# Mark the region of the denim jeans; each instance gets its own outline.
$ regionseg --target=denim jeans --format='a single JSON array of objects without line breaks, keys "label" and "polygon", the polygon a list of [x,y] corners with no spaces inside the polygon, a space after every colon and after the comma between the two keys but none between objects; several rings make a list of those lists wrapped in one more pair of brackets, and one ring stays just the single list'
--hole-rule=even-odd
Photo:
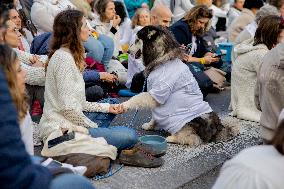
[{"label": "denim jeans", "polygon": [[98,40],[91,36],[88,39],[84,44],[85,49],[88,51],[87,57],[91,57],[95,60],[105,65],[105,68],[109,63],[109,62],[113,55],[114,47],[114,43],[112,39],[106,35],[100,34]]},{"label": "denim jeans", "polygon": [[73,174],[64,174],[57,177],[52,180],[49,188],[52,189],[95,189],[95,188],[88,179],[85,178],[85,177]]},{"label": "denim jeans", "polygon": [[[95,138],[99,137],[103,137],[110,144],[116,147],[119,151],[133,147],[137,142],[138,141],[138,137],[135,130],[127,127],[125,126],[115,126],[109,127],[110,123],[114,119],[115,115],[110,113],[90,112],[84,112],[84,113],[89,119],[98,124],[98,128],[90,128],[89,131],[90,135]],[[110,99],[105,99],[101,101],[98,102],[102,103],[106,103],[115,104],[119,103],[117,99],[109,98]]]}]

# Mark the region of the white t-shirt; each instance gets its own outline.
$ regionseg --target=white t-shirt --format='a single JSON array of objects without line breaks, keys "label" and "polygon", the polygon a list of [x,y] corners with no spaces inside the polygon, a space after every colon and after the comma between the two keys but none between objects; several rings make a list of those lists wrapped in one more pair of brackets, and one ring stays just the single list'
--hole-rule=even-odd
[{"label": "white t-shirt", "polygon": [[207,113],[213,112],[211,108],[207,102],[203,101],[203,96],[200,90],[197,82],[193,76],[188,66],[178,59],[176,59],[167,62],[151,72],[147,80],[147,90],[151,95],[160,105],[152,110],[152,116],[157,124],[156,128],[165,130],[173,134],[179,131],[185,124],[189,122],[195,118]]},{"label": "white t-shirt", "polygon": [[269,145],[261,146],[256,146],[246,149],[241,152],[235,157],[224,164],[221,171],[220,175],[212,189],[284,189],[284,156],[277,151],[273,146]]},{"label": "white t-shirt", "polygon": [[26,116],[20,125],[20,129],[22,137],[22,139],[25,145],[26,150],[30,155],[34,155],[34,151],[33,138],[33,127],[31,117],[29,113],[28,112]]}]

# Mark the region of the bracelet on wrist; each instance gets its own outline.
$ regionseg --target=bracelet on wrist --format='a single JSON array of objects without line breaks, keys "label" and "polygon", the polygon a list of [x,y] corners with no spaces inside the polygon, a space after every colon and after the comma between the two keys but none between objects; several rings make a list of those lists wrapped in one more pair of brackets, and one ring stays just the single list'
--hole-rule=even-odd
[{"label": "bracelet on wrist", "polygon": [[204,57],[202,58],[200,58],[200,62],[201,64],[205,64],[206,62]]}]

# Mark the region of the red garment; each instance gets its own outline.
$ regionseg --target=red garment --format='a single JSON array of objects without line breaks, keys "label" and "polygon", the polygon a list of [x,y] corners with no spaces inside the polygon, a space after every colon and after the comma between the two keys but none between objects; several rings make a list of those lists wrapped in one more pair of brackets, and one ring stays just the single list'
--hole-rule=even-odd
[{"label": "red garment", "polygon": [[19,43],[18,49],[22,51],[26,51],[25,50],[21,39],[20,41],[20,45]]},{"label": "red garment", "polygon": [[87,65],[87,68],[90,69],[94,69],[99,72],[106,72],[104,65],[104,64],[101,63],[96,61],[92,58],[91,57],[87,57],[86,56],[85,61]]}]

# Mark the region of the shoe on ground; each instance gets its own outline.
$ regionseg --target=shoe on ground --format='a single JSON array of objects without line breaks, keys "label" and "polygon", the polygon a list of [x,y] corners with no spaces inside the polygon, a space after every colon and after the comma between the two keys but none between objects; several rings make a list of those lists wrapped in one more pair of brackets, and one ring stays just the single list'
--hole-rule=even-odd
[{"label": "shoe on ground", "polygon": [[123,150],[120,155],[119,158],[120,163],[124,164],[125,165],[141,167],[148,168],[153,168],[162,166],[164,162],[164,160],[160,158],[157,158],[148,153],[141,148],[133,148],[129,150]]},{"label": "shoe on ground", "polygon": [[150,145],[148,145],[140,142],[138,143],[133,147],[136,148],[141,149],[155,157],[160,157],[166,154],[166,151],[162,151],[157,149]]}]

